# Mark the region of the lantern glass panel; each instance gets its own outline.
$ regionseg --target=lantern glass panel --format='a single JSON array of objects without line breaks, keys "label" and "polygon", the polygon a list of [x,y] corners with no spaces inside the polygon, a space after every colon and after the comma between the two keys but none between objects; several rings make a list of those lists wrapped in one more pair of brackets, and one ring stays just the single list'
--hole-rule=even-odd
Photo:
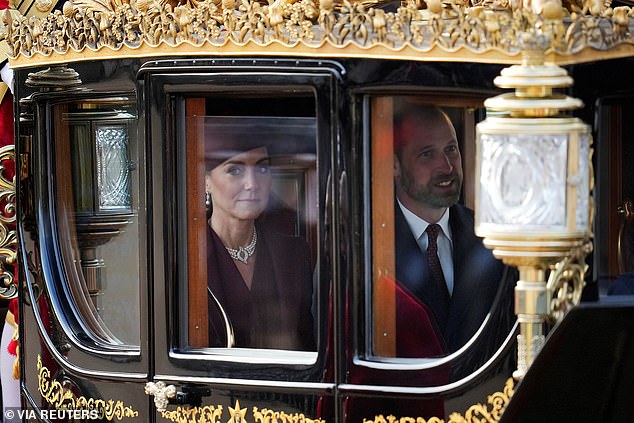
[{"label": "lantern glass panel", "polygon": [[482,134],[480,138],[481,142],[481,171],[479,177],[480,201],[479,207],[480,225],[495,225],[497,229],[511,228],[527,230],[563,230],[566,226],[566,171],[568,144],[568,136],[564,134]]}]

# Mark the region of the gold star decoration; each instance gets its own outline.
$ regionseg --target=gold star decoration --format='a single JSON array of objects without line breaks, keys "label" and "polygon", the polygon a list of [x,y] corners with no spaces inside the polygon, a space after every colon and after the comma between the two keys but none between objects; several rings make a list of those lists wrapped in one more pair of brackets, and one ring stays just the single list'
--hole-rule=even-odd
[{"label": "gold star decoration", "polygon": [[240,407],[239,402],[240,401],[236,400],[236,405],[234,408],[230,407],[228,407],[230,415],[230,419],[227,423],[247,423],[245,416],[247,410],[246,408],[242,409]]}]

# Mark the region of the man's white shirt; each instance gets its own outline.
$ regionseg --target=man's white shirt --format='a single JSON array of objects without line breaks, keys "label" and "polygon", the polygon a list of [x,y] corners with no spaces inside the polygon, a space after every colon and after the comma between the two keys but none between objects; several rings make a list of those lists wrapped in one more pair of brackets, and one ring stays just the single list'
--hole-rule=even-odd
[{"label": "man's white shirt", "polygon": [[[439,258],[449,293],[451,295],[453,291],[454,281],[452,246],[452,236],[449,224],[449,207],[445,212],[437,223],[441,228],[437,241]],[[398,204],[421,251],[426,255],[428,243],[428,237],[426,231],[427,227],[430,223],[419,217],[413,213],[402,204],[397,197]]]}]

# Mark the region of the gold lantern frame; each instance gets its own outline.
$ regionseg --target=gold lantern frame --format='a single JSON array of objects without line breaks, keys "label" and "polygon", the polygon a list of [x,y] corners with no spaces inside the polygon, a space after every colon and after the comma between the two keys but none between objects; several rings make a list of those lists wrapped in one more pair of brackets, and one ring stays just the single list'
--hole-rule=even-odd
[{"label": "gold lantern frame", "polygon": [[[499,88],[514,88],[516,92],[503,94],[485,101],[485,106],[492,115],[477,125],[476,204],[476,232],[499,259],[518,268],[520,276],[515,288],[515,310],[520,328],[518,339],[518,363],[514,378],[521,379],[545,342],[545,323],[560,320],[568,309],[580,301],[585,271],[584,257],[591,251],[592,198],[590,194],[593,184],[591,160],[592,152],[592,138],[589,126],[578,119],[561,113],[583,106],[581,100],[555,93],[554,89],[571,86],[573,82],[564,69],[552,63],[544,63],[543,56],[547,35],[539,32],[523,34],[527,47],[522,63],[504,69],[494,82]],[[515,197],[525,195],[520,199],[513,197],[503,185],[521,183],[517,180],[511,181],[514,170],[506,169],[514,162],[492,164],[488,150],[497,149],[497,159],[509,152],[511,137],[518,141],[512,146],[518,150],[509,155],[522,162],[523,148],[537,148],[529,145],[551,137],[566,137],[561,152],[564,163],[563,175],[548,174],[545,179],[535,180],[535,168],[521,176],[530,177],[533,172],[533,186],[525,187],[527,192],[515,193]],[[536,182],[559,183],[555,188],[557,199],[545,198],[552,185],[536,186]],[[487,164],[498,170],[493,181],[488,180]],[[552,214],[545,217],[540,211],[550,205]],[[489,138],[500,143],[487,147]],[[555,210],[556,204],[563,203],[563,210]],[[484,195],[489,200],[493,199],[493,204],[485,204]],[[500,207],[487,215],[487,209]],[[547,282],[546,275],[548,270],[552,271]],[[533,211],[532,215],[526,212],[527,208]],[[513,216],[522,218],[514,221]]]}]

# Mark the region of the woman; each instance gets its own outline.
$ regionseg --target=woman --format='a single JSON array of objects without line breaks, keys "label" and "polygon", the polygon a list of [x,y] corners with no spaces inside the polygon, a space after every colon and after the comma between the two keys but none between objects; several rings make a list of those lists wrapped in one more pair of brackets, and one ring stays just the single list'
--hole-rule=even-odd
[{"label": "woman", "polygon": [[[312,308],[312,273],[308,246],[302,238],[281,234],[262,220],[269,203],[272,183],[269,149],[263,142],[255,143],[263,137],[235,132],[221,137],[217,131],[207,138],[206,185],[207,198],[212,210],[208,223],[208,274],[210,322],[210,342],[212,346],[222,346],[225,335],[224,322],[220,317],[214,296],[221,305],[233,327],[236,347],[289,349],[294,350],[314,350]],[[237,127],[248,128],[248,123],[243,123]]]}]

